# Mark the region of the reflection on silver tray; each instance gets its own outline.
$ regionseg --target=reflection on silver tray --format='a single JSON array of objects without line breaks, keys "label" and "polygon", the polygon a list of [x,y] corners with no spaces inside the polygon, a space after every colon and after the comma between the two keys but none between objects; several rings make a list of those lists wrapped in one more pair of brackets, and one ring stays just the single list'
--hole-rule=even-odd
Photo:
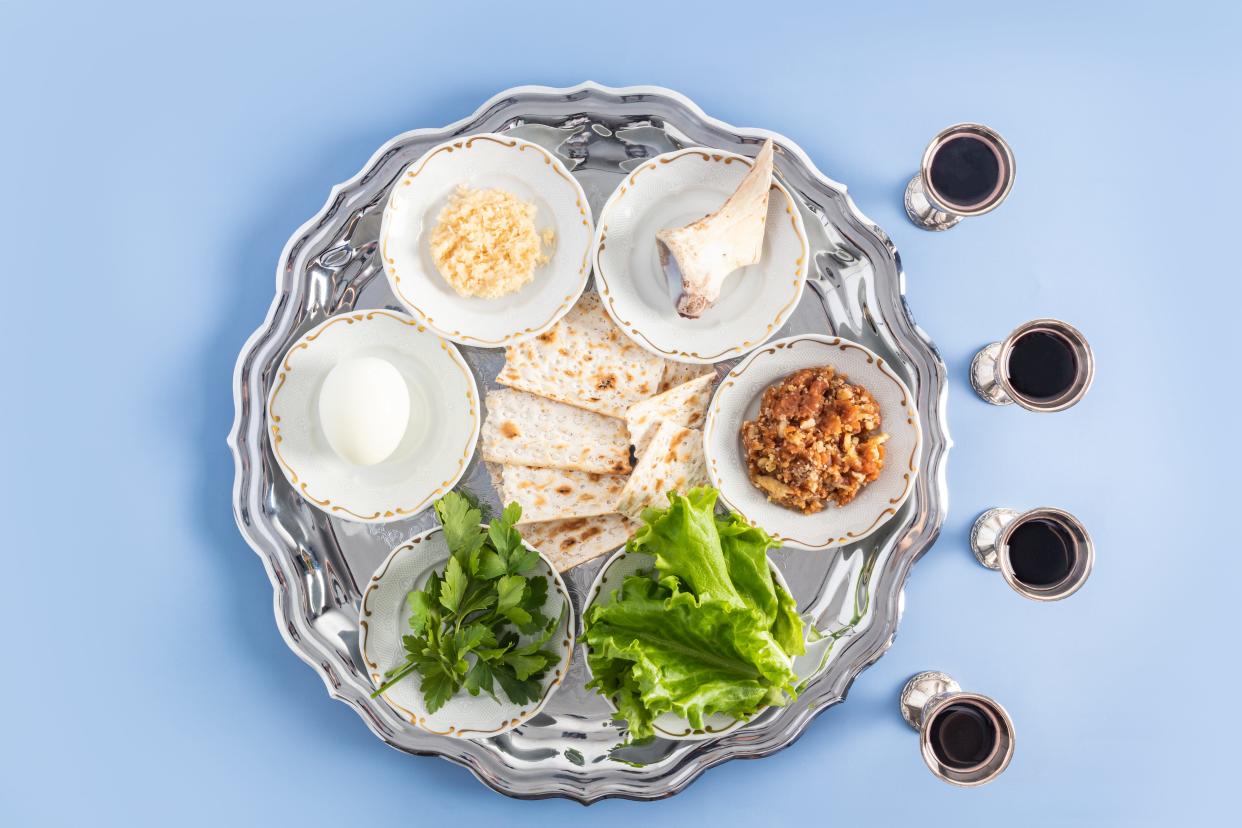
[{"label": "reflection on silver tray", "polygon": [[[654,87],[607,88],[588,83],[568,89],[521,87],[499,94],[470,117],[446,128],[410,131],[384,145],[356,178],[334,188],[324,209],[289,240],[279,260],[276,295],[267,319],[243,347],[234,376],[236,419],[229,440],[236,462],[234,509],[242,534],[263,560],[275,590],[277,623],[287,642],[323,679],[331,695],[352,706],[383,741],[411,753],[440,755],[469,768],[481,781],[506,794],[523,797],[564,796],[587,802],[610,796],[649,799],[676,794],[707,768],[729,758],[767,755],[791,743],[818,713],[842,699],[854,678],[888,649],[900,619],[902,586],[911,566],[936,538],[947,508],[945,465],[948,447],[945,368],[929,339],[915,326],[904,304],[901,265],[887,235],[857,211],[842,186],[824,177],[793,142],[762,130],[739,131],[709,117],[678,93]],[[583,186],[596,212],[626,172],[649,157],[693,144],[731,150],[770,136],[778,145],[777,171],[797,197],[811,244],[809,288],[779,336],[808,332],[835,334],[863,343],[886,359],[914,392],[926,439],[916,490],[892,520],[864,541],[827,553],[782,549],[774,553],[803,611],[836,637],[824,667],[791,705],[765,712],[748,726],[719,739],[690,743],[659,740],[645,746],[618,748],[623,736],[602,700],[582,687],[585,673],[580,649],[564,686],[529,724],[502,736],[476,741],[446,739],[417,728],[382,701],[369,699],[370,683],[358,654],[357,608],[361,587],[391,548],[435,522],[431,512],[387,525],[364,525],[329,517],[301,501],[276,468],[264,430],[263,406],[279,357],[302,334],[329,315],[354,308],[397,307],[377,257],[377,240],[387,188],[425,149],[455,136],[480,132],[509,132],[558,153]],[[462,348],[465,358],[486,389],[503,361],[503,351]],[[578,609],[599,565],[598,560],[571,571],[565,579]],[[494,498],[486,471],[476,456],[462,483]]]}]

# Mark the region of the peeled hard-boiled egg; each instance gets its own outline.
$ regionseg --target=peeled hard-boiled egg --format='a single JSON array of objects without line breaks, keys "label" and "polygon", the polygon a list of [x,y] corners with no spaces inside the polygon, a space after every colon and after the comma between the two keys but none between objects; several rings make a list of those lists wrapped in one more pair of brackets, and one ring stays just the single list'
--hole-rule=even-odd
[{"label": "peeled hard-boiled egg", "polygon": [[319,393],[318,412],[323,433],[333,450],[343,459],[352,464],[366,466],[377,464],[388,458],[402,441],[408,427],[410,411],[409,394],[405,380],[399,371],[388,361],[375,357],[360,357],[342,361],[327,374]]}]

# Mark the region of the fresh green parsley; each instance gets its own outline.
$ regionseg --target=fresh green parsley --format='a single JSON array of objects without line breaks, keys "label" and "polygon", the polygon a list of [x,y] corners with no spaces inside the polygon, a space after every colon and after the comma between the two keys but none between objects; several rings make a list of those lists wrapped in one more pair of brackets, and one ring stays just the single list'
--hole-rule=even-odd
[{"label": "fresh green parsley", "polygon": [[[542,678],[561,657],[554,649],[545,648],[564,616],[550,617],[542,612],[547,596],[548,580],[539,570],[539,555],[525,546],[515,525],[521,516],[521,508],[513,502],[485,528],[481,525],[483,511],[475,497],[452,491],[434,505],[451,555],[442,571],[433,573],[423,589],[411,592],[407,599],[410,633],[401,637],[406,653],[404,662],[385,674],[385,681],[371,696],[375,697],[416,671],[421,676],[421,688],[428,713],[434,713],[463,688],[473,697],[484,691],[495,698],[497,686],[513,704],[537,703],[542,691]],[[535,636],[523,644],[521,638]]]}]

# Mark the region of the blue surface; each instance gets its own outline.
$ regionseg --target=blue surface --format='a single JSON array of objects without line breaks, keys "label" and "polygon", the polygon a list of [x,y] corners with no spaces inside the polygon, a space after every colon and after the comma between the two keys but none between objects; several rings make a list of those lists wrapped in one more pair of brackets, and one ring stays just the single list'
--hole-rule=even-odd
[{"label": "blue surface", "polygon": [[[653,7],[512,3],[487,11],[459,4],[210,3],[210,12],[151,5],[0,3],[4,267],[8,311],[0,336],[8,367],[2,407],[6,662],[0,689],[0,824],[495,824],[527,825],[740,824],[890,825],[925,815],[942,824],[1220,824],[1235,798],[1238,738],[1235,496],[1239,278],[1228,206],[1238,198],[1242,18],[1235,3],[958,3],[952,15],[900,4],[765,4],[773,19],[756,23],[754,9]],[[730,762],[662,804],[518,802],[494,794],[453,765],[388,749],[284,645],[273,622],[269,583],[230,516],[231,463],[223,441],[233,415],[229,383],[236,354],[272,299],[274,263],[286,238],[392,134],[461,118],[498,90],[521,83],[569,84],[585,79],[676,87],[722,120],[774,129],[797,141],[895,239],[907,268],[910,306],[950,365],[951,511],[940,540],[913,572],[902,629],[893,649],[790,749],[759,762]],[[922,668],[942,668],[1008,706],[1018,729],[1016,758],[1005,776],[980,790],[953,789],[930,776],[894,704],[903,679]],[[986,406],[971,395],[965,371],[976,348],[1036,315],[1062,316],[1086,332],[1099,358],[1096,386],[1077,409],[1050,417]],[[1096,572],[1081,593],[1058,605],[1027,602],[974,562],[965,542],[970,523],[985,507],[1051,504],[1079,514],[1099,545]],[[905,222],[899,195],[927,139],[945,124],[969,118],[996,126],[1016,148],[1018,183],[1003,209],[944,234],[925,234]],[[986,68],[966,75],[932,59],[937,44]]]}]

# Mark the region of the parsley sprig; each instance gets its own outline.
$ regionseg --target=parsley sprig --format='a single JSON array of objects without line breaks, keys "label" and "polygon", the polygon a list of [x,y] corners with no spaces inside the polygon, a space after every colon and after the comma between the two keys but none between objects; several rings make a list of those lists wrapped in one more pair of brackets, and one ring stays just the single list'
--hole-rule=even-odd
[{"label": "parsley sprig", "polygon": [[[513,502],[485,528],[481,527],[482,510],[475,498],[452,491],[434,505],[451,555],[442,572],[433,573],[423,589],[411,592],[407,598],[410,634],[402,636],[406,661],[385,674],[385,682],[372,694],[373,698],[416,671],[429,714],[438,710],[463,687],[473,697],[484,691],[495,698],[497,684],[512,703],[520,705],[539,701],[542,677],[561,658],[553,649],[545,648],[564,616],[550,617],[541,612],[547,597],[548,580],[538,572],[539,555],[525,546],[515,525],[521,516],[521,508]],[[523,645],[521,636],[536,636]]]}]

